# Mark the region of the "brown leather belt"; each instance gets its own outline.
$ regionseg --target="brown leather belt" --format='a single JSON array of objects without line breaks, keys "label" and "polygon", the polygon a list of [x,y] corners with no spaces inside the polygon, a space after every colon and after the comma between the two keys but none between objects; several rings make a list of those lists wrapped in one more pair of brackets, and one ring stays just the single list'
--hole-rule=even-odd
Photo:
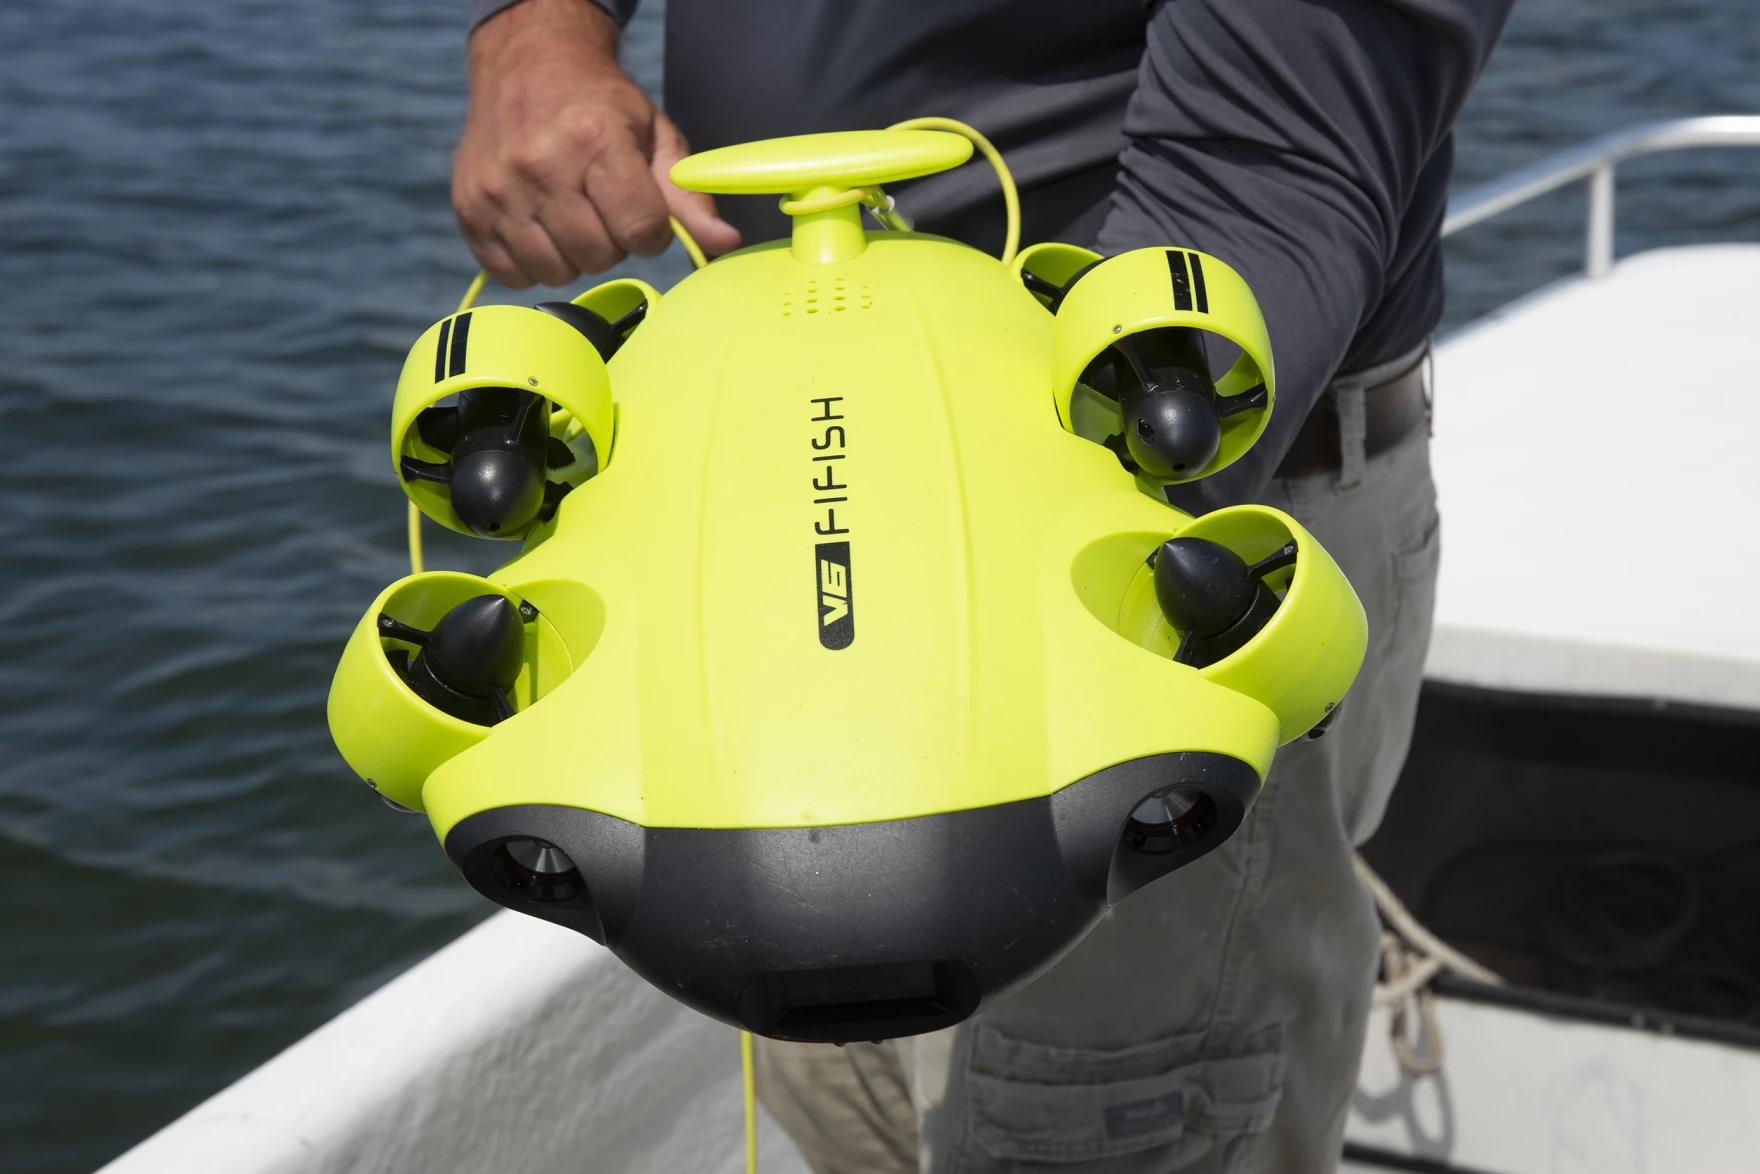
[{"label": "brown leather belt", "polygon": [[[1376,457],[1403,440],[1419,427],[1427,427],[1429,409],[1425,375],[1428,352],[1402,372],[1364,390],[1365,422],[1365,459]],[[1341,471],[1342,458],[1337,401],[1330,386],[1314,405],[1277,470],[1276,477],[1299,477]]]}]

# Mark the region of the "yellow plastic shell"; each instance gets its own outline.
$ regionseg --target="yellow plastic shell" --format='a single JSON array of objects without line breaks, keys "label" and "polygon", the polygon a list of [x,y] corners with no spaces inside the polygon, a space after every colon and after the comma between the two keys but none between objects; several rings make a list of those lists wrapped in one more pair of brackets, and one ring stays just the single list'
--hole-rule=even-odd
[{"label": "yellow plastic shell", "polygon": [[[1008,169],[977,131],[940,119],[960,135],[910,131],[818,136],[731,148],[680,162],[674,178],[701,191],[785,193],[795,235],[706,263],[661,298],[641,283],[614,280],[575,299],[627,329],[608,367],[569,325],[533,308],[488,306],[449,319],[419,339],[397,391],[392,456],[433,460],[415,424],[426,406],[470,386],[529,387],[553,401],[552,432],[575,452],[557,508],[493,575],[416,574],[386,589],[350,638],[329,697],[331,730],[347,761],[392,802],[423,811],[468,883],[495,902],[593,936],[654,985],[705,1013],[776,1038],[839,1043],[947,1028],[1048,966],[1113,905],[1216,847],[1239,827],[1281,744],[1313,727],[1345,694],[1365,652],[1364,613],[1334,561],[1287,514],[1252,506],[1188,517],[1109,449],[1121,407],[1095,387],[1071,391],[1093,357],[1123,334],[1165,326],[1200,326],[1243,347],[1219,390],[1234,396],[1272,378],[1269,344],[1253,297],[1227,265],[1188,250],[1150,249],[1106,260],[1074,246],[1040,245],[1014,258],[1019,219],[1011,196],[1002,258],[909,230],[873,185],[957,165],[977,142],[1010,192]],[[1282,600],[1261,629],[1230,655],[1200,670],[1172,659],[1180,641],[1156,603],[1150,556],[1179,534],[1204,535],[1255,561],[1295,543],[1296,560],[1264,581]],[[435,682],[470,678],[468,652],[405,669],[435,624],[465,600],[492,591],[516,602],[526,638],[510,705],[467,706]],[[1253,441],[1270,410],[1256,398],[1224,425],[1222,466]],[[435,518],[460,530],[438,485],[405,488]],[[459,722],[415,695],[404,675],[444,704],[496,724]],[[865,204],[886,226],[869,236],[859,218]]]},{"label": "yellow plastic shell", "polygon": [[[1221,445],[1213,462],[1184,480],[1192,480],[1218,472],[1239,458],[1263,434],[1275,402],[1275,378],[1268,332],[1255,297],[1238,273],[1221,260],[1193,250],[1148,247],[1109,258],[1094,267],[1066,294],[1057,313],[1050,382],[1060,420],[1073,429],[1071,402],[1073,390],[1088,364],[1116,339],[1150,329],[1171,326],[1193,327],[1225,337],[1241,348],[1241,356],[1217,383],[1218,395],[1230,396],[1246,392],[1263,382],[1269,396],[1266,410],[1241,412],[1223,421]],[[1201,269],[1201,286],[1194,287],[1193,256]],[[1021,257],[1024,264],[1033,254],[1031,249]]]},{"label": "yellow plastic shell", "polygon": [[[1068,430],[1068,387],[1118,334],[1167,325],[1199,326],[1238,342],[1244,354],[1219,389],[1235,395],[1272,376],[1268,337],[1251,294],[1229,266],[1205,256],[1207,311],[1175,308],[1166,249],[1142,250],[1097,264],[1052,313],[1020,281],[1022,266],[1060,284],[1095,257],[1069,245],[1029,248],[1013,267],[945,239],[888,230],[853,252],[802,259],[799,246],[757,245],[696,271],[666,295],[614,281],[577,299],[611,317],[647,298],[650,311],[615,356],[616,420],[604,364],[567,324],[523,307],[478,308],[464,370],[435,380],[439,326],[418,340],[396,397],[393,455],[423,456],[414,416],[442,396],[468,386],[530,386],[564,407],[607,452],[615,421],[617,458],[574,489],[513,560],[489,577],[419,575],[388,590],[352,638],[332,692],[331,723],[348,761],[398,803],[426,810],[440,837],[473,813],[532,804],[582,808],[651,828],[787,828],[874,823],[1039,799],[1118,764],[1192,750],[1230,756],[1264,777],[1277,746],[1313,726],[1344,693],[1364,653],[1364,614],[1336,565],[1299,525],[1276,511],[1243,506],[1194,519],[1143,492],[1111,451]],[[486,588],[538,609],[516,714],[492,728],[466,726],[424,705],[387,667],[375,617],[385,608],[417,627]],[[1299,561],[1271,584],[1285,596],[1275,619],[1235,654],[1199,671],[1170,659],[1178,637],[1160,618],[1145,557],[1181,532],[1216,538],[1251,560],[1294,538]],[[900,132],[731,149],[681,163],[681,183],[711,191],[768,191],[899,178],[963,160],[970,147],[957,136]],[[1224,435],[1229,461],[1264,427],[1263,413]],[[407,487],[436,519],[461,528],[415,486]]]},{"label": "yellow plastic shell", "polygon": [[[524,710],[432,771],[422,800],[439,834],[478,809],[525,803],[574,805],[657,827],[778,827],[869,822],[1035,798],[1116,763],[1164,752],[1204,749],[1238,757],[1263,775],[1284,732],[1278,698],[1233,689],[1141,645],[1084,604],[1081,553],[1106,533],[1148,535],[1129,556],[1132,572],[1155,543],[1191,524],[1187,516],[1141,493],[1110,451],[1066,432],[1043,393],[1053,353],[1055,323],[1008,269],[977,252],[936,238],[886,232],[855,258],[829,267],[801,266],[788,249],[755,249],[720,261],[684,279],[618,353],[619,459],[567,497],[545,536],[493,578],[518,596],[532,580],[582,582],[603,602],[603,636],[546,703]],[[820,639],[830,587],[853,596],[854,641],[834,651]],[[821,544],[846,542],[848,565],[827,575]]]},{"label": "yellow plastic shell", "polygon": [[[425,444],[414,424],[421,411],[462,390],[486,387],[508,387],[534,391],[566,411],[592,441],[601,468],[608,464],[613,442],[614,416],[608,373],[596,350],[578,330],[548,313],[524,306],[488,305],[454,314],[429,328],[415,343],[402,370],[393,404],[391,442],[393,467],[405,493],[428,518],[461,533],[471,533],[452,509],[445,487],[431,482],[405,480],[399,470],[402,456],[443,463],[448,455]],[[469,322],[463,329],[465,345],[459,346],[460,324]]]}]

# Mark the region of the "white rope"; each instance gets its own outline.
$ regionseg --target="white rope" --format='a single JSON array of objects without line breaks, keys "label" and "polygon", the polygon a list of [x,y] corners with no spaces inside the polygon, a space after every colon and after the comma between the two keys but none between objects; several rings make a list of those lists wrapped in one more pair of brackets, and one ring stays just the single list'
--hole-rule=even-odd
[{"label": "white rope", "polygon": [[[1446,944],[1424,927],[1361,856],[1354,856],[1355,872],[1372,895],[1384,926],[1381,943],[1383,979],[1374,986],[1373,1005],[1392,1008],[1389,1039],[1397,1062],[1404,1073],[1415,1077],[1435,1074],[1442,1068],[1445,1051],[1430,984],[1444,969],[1481,983],[1502,985],[1498,975]],[[1415,1024],[1416,1034],[1407,1029]]]}]

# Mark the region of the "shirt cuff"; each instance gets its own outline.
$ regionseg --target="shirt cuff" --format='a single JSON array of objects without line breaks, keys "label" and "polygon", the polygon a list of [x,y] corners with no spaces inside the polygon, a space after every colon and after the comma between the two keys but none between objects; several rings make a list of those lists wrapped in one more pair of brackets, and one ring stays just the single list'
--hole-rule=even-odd
[{"label": "shirt cuff", "polygon": [[[522,0],[471,0],[468,8],[467,33],[472,32],[489,18]],[[590,0],[612,17],[620,27],[624,26],[633,15],[640,0]]]}]

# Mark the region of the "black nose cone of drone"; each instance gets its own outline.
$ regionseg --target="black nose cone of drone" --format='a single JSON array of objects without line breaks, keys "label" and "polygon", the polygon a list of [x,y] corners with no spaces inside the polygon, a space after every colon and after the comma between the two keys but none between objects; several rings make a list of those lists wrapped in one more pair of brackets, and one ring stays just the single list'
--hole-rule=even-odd
[{"label": "black nose cone of drone", "polygon": [[511,388],[479,388],[460,392],[456,406],[427,408],[417,420],[424,441],[449,454],[450,461],[436,464],[405,455],[400,464],[404,478],[444,484],[457,519],[480,538],[519,538],[559,495],[546,480],[551,444],[548,401],[534,392]]},{"label": "black nose cone of drone", "polygon": [[1184,633],[1175,659],[1201,668],[1238,650],[1270,620],[1280,602],[1260,576],[1293,562],[1293,548],[1250,566],[1230,548],[1208,539],[1187,536],[1173,538],[1162,545],[1155,558],[1154,581],[1157,599],[1169,624]]},{"label": "black nose cone of drone", "polygon": [[1197,476],[1213,462],[1221,446],[1222,430],[1214,383],[1210,376],[1206,346],[1202,331],[1177,326],[1144,331],[1113,343],[1112,377],[1123,416],[1123,440],[1130,458],[1141,472],[1160,481],[1177,481]]},{"label": "black nose cone of drone", "polygon": [[451,686],[476,695],[486,695],[496,688],[511,689],[522,665],[524,650],[524,629],[517,607],[503,595],[483,595],[462,602],[449,611],[433,629],[424,655],[438,674]]},{"label": "black nose cone of drone", "polygon": [[430,704],[458,719],[484,725],[493,725],[514,713],[510,695],[524,661],[524,623],[518,608],[503,595],[476,596],[455,606],[427,633],[385,616],[379,623],[383,634],[420,645],[415,658],[399,668],[412,691]]},{"label": "black nose cone of drone", "polygon": [[473,451],[455,454],[450,478],[451,503],[460,520],[478,536],[494,538],[517,534],[528,527],[543,507],[545,476],[542,464],[520,446],[494,444]]},{"label": "black nose cone of drone", "polygon": [[1160,481],[1180,480],[1205,468],[1215,457],[1221,442],[1220,420],[1208,395],[1170,381],[1168,385],[1135,401],[1125,422],[1125,441],[1132,459],[1144,473]]}]

